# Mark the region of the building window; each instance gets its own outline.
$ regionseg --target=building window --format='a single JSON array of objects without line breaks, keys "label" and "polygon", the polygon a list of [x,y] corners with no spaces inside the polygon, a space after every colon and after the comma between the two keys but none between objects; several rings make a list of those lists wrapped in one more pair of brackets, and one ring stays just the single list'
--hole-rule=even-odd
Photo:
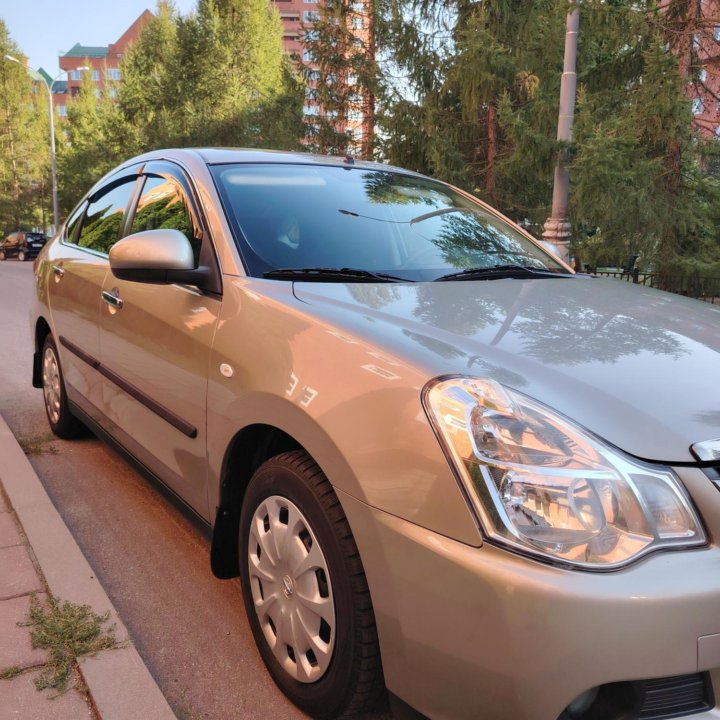
[{"label": "building window", "polygon": [[714,33],[713,34],[715,41],[716,41],[720,42],[720,25],[716,25],[714,29]]},{"label": "building window", "polygon": [[114,99],[118,96],[117,88],[113,87],[111,87],[106,90],[107,94],[110,98]]},{"label": "building window", "polygon": [[313,62],[313,58],[312,53],[310,50],[306,49],[303,53],[303,60],[306,62]]},{"label": "building window", "polygon": [[705,68],[701,68],[699,72],[698,77],[700,81],[700,82],[705,83],[707,79],[707,71]]},{"label": "building window", "polygon": [[119,68],[107,68],[106,75],[107,79],[114,81],[121,81],[121,72]]},{"label": "building window", "polygon": [[319,34],[317,30],[306,30],[304,34],[304,38],[306,42],[311,41],[311,42],[319,40]]},{"label": "building window", "polygon": [[305,0],[303,1],[307,4],[317,4],[317,1],[319,0]]},{"label": "building window", "polygon": [[358,16],[353,16],[351,19],[351,28],[354,30],[360,30],[364,28],[364,21],[362,17]]},{"label": "building window", "polygon": [[82,71],[80,70],[72,70],[70,73],[70,79],[73,80],[77,81],[82,80]]},{"label": "building window", "polygon": [[67,115],[67,109],[66,105],[58,105],[57,108],[57,112],[58,116],[62,117],[66,117]]},{"label": "building window", "polygon": [[100,78],[100,74],[98,69],[93,69],[92,73],[92,77],[93,81],[97,82]]},{"label": "building window", "polygon": [[315,116],[319,115],[319,107],[316,105],[306,104],[303,109],[303,114],[306,116]]},{"label": "building window", "polygon": [[304,11],[303,16],[304,22],[311,23],[318,22],[320,18],[319,12],[310,10],[312,11]]},{"label": "building window", "polygon": [[694,115],[701,115],[704,111],[704,104],[702,98],[694,98],[692,102],[692,111]]},{"label": "building window", "polygon": [[80,93],[80,87],[76,86],[74,86],[70,88],[71,93],[71,97],[77,97]]},{"label": "building window", "polygon": [[307,76],[307,81],[313,83],[317,83],[320,78],[320,74],[318,70],[314,69],[308,71]]},{"label": "building window", "polygon": [[362,111],[351,109],[348,113],[348,120],[352,122],[361,122],[365,119]]}]

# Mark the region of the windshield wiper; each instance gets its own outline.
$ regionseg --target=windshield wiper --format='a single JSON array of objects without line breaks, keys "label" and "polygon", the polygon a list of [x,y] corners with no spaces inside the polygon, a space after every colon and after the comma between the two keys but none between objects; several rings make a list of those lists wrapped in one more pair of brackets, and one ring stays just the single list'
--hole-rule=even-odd
[{"label": "windshield wiper", "polygon": [[408,279],[380,272],[372,272],[365,269],[321,267],[310,267],[306,268],[280,268],[264,272],[263,277],[270,279],[295,280],[311,282],[341,281],[345,280],[355,282],[415,282]]},{"label": "windshield wiper", "polygon": [[440,276],[434,281],[477,280],[482,280],[512,278],[563,278],[574,277],[570,274],[565,272],[559,273],[530,266],[511,264],[481,268],[472,268]]}]

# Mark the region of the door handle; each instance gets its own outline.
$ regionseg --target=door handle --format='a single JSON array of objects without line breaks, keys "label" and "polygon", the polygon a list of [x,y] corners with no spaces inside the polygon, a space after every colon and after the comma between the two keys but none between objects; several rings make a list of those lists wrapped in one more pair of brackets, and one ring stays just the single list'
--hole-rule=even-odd
[{"label": "door handle", "polygon": [[109,291],[102,291],[101,296],[103,301],[110,305],[112,307],[118,309],[122,309],[123,305],[123,300],[119,296],[119,292],[115,290],[111,292]]},{"label": "door handle", "polygon": [[63,277],[65,273],[64,269],[60,266],[56,265],[52,265],[52,270],[55,276],[59,278]]}]

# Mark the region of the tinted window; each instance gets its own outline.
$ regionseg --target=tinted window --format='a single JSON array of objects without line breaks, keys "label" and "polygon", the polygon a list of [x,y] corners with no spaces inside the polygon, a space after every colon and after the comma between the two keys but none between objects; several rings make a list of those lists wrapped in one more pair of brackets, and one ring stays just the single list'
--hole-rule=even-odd
[{"label": "tinted window", "polygon": [[108,253],[113,244],[118,240],[126,209],[137,178],[133,176],[92,201],[89,205],[83,221],[79,236],[75,242],[82,247],[85,247],[105,253]]},{"label": "tinted window", "polygon": [[84,204],[81,204],[74,212],[67,223],[65,231],[65,239],[69,242],[75,242],[77,232],[79,228],[79,224],[83,216]]},{"label": "tinted window", "polygon": [[513,264],[560,272],[561,266],[517,229],[484,207],[441,183],[429,179],[396,172],[359,168],[304,165],[248,165],[218,165],[212,168],[230,218],[241,231],[252,274],[259,274],[270,268],[291,268],[314,267],[353,268],[386,273],[413,280],[429,280],[456,271]]},{"label": "tinted window", "polygon": [[165,228],[178,230],[184,233],[193,247],[196,265],[198,264],[201,241],[197,238],[191,213],[182,187],[176,180],[166,177],[147,177],[132,224],[132,233]]}]

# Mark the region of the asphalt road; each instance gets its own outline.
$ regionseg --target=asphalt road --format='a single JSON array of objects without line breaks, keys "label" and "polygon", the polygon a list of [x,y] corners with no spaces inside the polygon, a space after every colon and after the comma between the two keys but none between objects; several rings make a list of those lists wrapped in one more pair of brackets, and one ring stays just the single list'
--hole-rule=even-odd
[{"label": "asphalt road", "polygon": [[66,442],[52,437],[45,418],[41,392],[31,387],[32,347],[27,310],[33,290],[32,262],[0,261],[0,411],[25,449],[42,483],[96,573],[129,630],[136,647],[180,720],[251,718],[305,718],[276,688],[260,660],[245,616],[238,580],[219,581],[209,571],[209,539],[163,492],[138,473],[108,446],[94,438]]}]

